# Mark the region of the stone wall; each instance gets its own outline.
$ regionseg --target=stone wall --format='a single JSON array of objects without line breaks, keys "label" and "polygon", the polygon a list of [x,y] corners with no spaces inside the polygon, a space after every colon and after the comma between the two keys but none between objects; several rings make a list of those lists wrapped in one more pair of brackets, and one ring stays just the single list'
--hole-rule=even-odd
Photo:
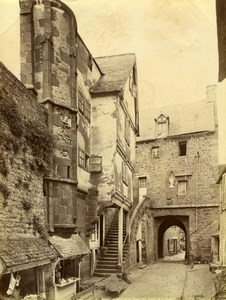
[{"label": "stone wall", "polygon": [[[142,176],[147,176],[147,182],[148,194],[151,198],[153,205],[164,205],[205,204],[209,203],[214,204],[218,204],[218,189],[216,185],[217,171],[217,140],[215,134],[211,133],[199,133],[176,138],[160,139],[141,143],[137,143],[137,150],[136,155],[137,159],[136,164],[136,173],[137,177]],[[184,196],[177,196],[177,178],[183,177],[185,175],[188,182],[187,194]],[[188,154],[185,156],[178,156],[178,142],[182,140],[187,140]],[[153,158],[152,153],[152,149],[155,147],[159,147],[159,158]],[[169,178],[170,172],[173,172],[174,180],[173,187],[169,187]]]},{"label": "stone wall", "polygon": [[[204,132],[148,141],[137,143],[137,152],[135,189],[134,193],[136,200],[139,193],[138,181],[139,177],[147,176],[147,193],[150,198],[151,208],[153,218],[160,216],[167,218],[167,216],[185,216],[189,217],[189,228],[190,256],[194,259],[209,259],[211,256],[211,250],[210,246],[211,234],[217,231],[218,225],[218,212],[219,198],[218,187],[216,186],[217,172],[217,133]],[[187,186],[186,195],[178,195],[178,182],[185,179]],[[187,140],[187,152],[185,156],[180,156],[178,142]],[[158,231],[154,227],[155,235],[152,246],[155,250],[153,259],[157,259],[158,255],[156,240],[158,237]],[[156,158],[152,152],[154,147],[158,147],[158,154]],[[156,226],[154,221],[153,226]]]},{"label": "stone wall", "polygon": [[1,121],[0,125],[1,139],[0,151],[1,159],[0,181],[1,215],[1,234],[8,234],[11,236],[20,234],[44,236],[46,227],[45,220],[45,210],[43,188],[43,179],[52,149],[52,141],[46,125],[46,115],[44,110],[37,102],[36,97],[32,92],[27,90],[23,84],[19,81],[0,63],[0,109]]}]

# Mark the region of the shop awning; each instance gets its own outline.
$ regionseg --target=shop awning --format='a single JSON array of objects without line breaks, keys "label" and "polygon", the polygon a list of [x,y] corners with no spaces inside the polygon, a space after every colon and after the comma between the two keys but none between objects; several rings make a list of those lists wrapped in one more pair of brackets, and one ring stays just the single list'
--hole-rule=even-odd
[{"label": "shop awning", "polygon": [[90,252],[89,248],[87,246],[80,236],[73,233],[70,237],[66,238],[67,237],[62,237],[55,235],[49,238],[50,243],[53,245],[58,252],[62,258],[67,258],[76,256],[89,254]]},{"label": "shop awning", "polygon": [[50,263],[52,260],[56,259],[58,255],[55,249],[53,250],[47,242],[40,238],[24,238],[12,239],[8,238],[6,239],[0,239],[0,255],[2,268],[4,273],[14,272],[39,266]]}]

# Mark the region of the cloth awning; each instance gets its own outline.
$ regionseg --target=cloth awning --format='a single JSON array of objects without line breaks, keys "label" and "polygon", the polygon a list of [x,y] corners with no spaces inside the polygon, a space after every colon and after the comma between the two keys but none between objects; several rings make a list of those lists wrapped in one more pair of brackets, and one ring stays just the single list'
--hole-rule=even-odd
[{"label": "cloth awning", "polygon": [[2,268],[1,269],[3,273],[6,273],[18,271],[35,267],[50,263],[50,262],[58,257],[58,255],[55,249],[50,247],[50,246],[47,242],[40,238],[21,238],[16,239],[12,239],[8,238],[4,239],[0,239],[0,252],[1,264]]},{"label": "cloth awning", "polygon": [[80,236],[75,234],[73,234],[69,237],[63,237],[55,235],[49,238],[50,243],[51,243],[63,259],[64,258],[68,258],[76,256],[89,254],[90,252],[89,248],[87,246]]}]

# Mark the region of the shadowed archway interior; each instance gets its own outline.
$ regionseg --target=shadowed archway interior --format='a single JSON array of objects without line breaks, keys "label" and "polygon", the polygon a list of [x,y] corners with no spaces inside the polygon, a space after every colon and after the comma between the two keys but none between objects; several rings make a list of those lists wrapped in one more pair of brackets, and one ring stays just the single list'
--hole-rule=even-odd
[{"label": "shadowed archway interior", "polygon": [[[183,230],[185,234],[185,240],[187,241],[187,231],[185,226],[182,221],[180,221],[177,217],[171,216],[166,218],[165,218],[160,225],[158,229],[158,259],[163,258],[163,244],[164,234],[168,228],[169,228],[172,226],[177,226]],[[189,243],[186,243],[186,249],[185,258],[187,258],[188,248],[187,250],[188,244]]]}]

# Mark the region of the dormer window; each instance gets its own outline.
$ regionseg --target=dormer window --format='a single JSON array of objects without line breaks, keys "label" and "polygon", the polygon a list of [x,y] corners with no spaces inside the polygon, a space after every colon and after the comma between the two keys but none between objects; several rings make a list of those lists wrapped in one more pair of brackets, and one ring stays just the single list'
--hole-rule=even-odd
[{"label": "dormer window", "polygon": [[160,114],[160,115],[156,120],[155,118],[156,128],[156,138],[164,138],[168,136],[169,126],[169,119],[166,115],[162,114]]}]

